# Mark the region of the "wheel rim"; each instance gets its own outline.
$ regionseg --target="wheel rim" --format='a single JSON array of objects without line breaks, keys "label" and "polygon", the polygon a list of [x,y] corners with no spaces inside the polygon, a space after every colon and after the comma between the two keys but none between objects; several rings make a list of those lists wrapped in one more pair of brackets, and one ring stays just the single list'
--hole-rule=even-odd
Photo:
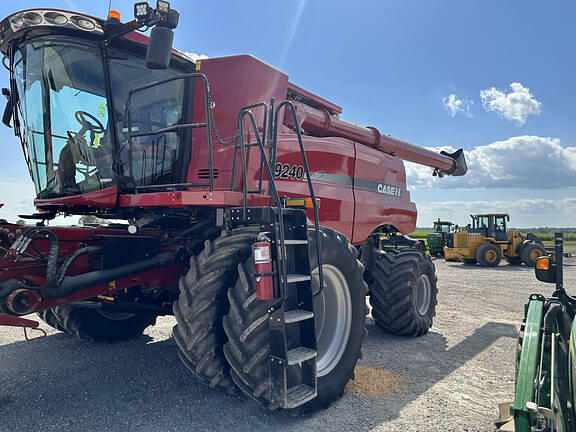
[{"label": "wheel rim", "polygon": [[118,321],[126,320],[131,318],[135,316],[137,314],[125,312],[119,312],[105,311],[97,309],[97,312],[104,317],[111,320]]},{"label": "wheel rim", "polygon": [[491,263],[495,262],[497,258],[497,255],[495,251],[493,250],[488,250],[485,255],[486,260]]},{"label": "wheel rim", "polygon": [[[339,362],[347,347],[350,334],[352,316],[352,303],[347,281],[342,272],[337,268],[331,265],[322,265],[324,286],[321,292],[314,297],[315,326],[317,343],[317,376],[320,377],[329,374]],[[318,280],[318,268],[312,272],[312,277]]]},{"label": "wheel rim", "polygon": [[417,281],[415,293],[416,293],[416,297],[415,302],[417,311],[421,315],[426,315],[430,308],[430,303],[432,294],[431,283],[429,277],[425,274],[421,274]]},{"label": "wheel rim", "polygon": [[532,261],[536,261],[536,259],[540,257],[542,254],[540,250],[535,248],[530,253],[530,258]]}]

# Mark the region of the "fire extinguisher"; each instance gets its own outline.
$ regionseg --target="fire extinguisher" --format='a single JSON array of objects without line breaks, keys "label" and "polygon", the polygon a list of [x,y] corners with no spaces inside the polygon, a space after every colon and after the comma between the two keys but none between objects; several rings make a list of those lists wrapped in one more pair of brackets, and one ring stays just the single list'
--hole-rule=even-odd
[{"label": "fire extinguisher", "polygon": [[253,246],[253,254],[255,266],[255,279],[257,291],[257,296],[258,300],[270,300],[274,298],[274,284],[272,264],[271,242],[265,233],[260,233],[257,238],[257,242]]}]

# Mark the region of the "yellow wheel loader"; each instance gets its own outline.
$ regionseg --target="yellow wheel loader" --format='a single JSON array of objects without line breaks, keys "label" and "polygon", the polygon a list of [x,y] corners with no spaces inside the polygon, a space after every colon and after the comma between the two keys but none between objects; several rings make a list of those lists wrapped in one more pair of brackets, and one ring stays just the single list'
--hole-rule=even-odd
[{"label": "yellow wheel loader", "polygon": [[506,225],[510,218],[508,214],[477,214],[471,215],[472,223],[465,228],[447,235],[446,245],[443,249],[446,261],[461,261],[467,264],[478,264],[489,267],[498,266],[503,257],[512,265],[518,265],[522,263],[533,268],[537,258],[545,254],[545,249],[538,237],[531,233],[524,237],[520,232],[513,230],[508,230]]}]

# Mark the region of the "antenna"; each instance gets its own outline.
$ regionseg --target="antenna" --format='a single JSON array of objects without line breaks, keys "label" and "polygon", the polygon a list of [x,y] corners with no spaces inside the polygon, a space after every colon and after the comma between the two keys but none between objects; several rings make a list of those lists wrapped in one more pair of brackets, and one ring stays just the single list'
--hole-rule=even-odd
[{"label": "antenna", "polygon": [[113,0],[109,0],[108,12],[107,12],[106,16],[108,16],[110,12],[111,8],[111,1]]}]

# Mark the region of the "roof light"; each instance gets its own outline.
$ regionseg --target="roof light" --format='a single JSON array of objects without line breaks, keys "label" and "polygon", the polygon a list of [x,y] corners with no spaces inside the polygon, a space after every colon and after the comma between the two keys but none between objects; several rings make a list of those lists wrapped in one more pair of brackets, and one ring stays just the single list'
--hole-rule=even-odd
[{"label": "roof light", "polygon": [[59,25],[63,25],[67,23],[68,22],[68,18],[64,15],[56,12],[48,12],[44,14],[44,19],[49,23]]},{"label": "roof light", "polygon": [[74,24],[78,27],[85,30],[94,30],[96,26],[94,22],[85,17],[84,17],[76,15],[70,18],[73,24]]},{"label": "roof light", "polygon": [[17,28],[21,28],[24,24],[24,22],[21,15],[17,15],[11,19],[12,24]]},{"label": "roof light", "polygon": [[108,14],[108,19],[110,20],[112,19],[120,21],[121,17],[120,12],[116,10],[110,10]]},{"label": "roof light", "polygon": [[148,3],[146,2],[142,2],[138,3],[134,3],[134,15],[137,20],[140,21],[147,19],[150,13],[150,9],[151,9]]},{"label": "roof light", "polygon": [[156,8],[159,14],[166,15],[169,13],[170,9],[170,4],[168,1],[158,0],[157,3]]},{"label": "roof light", "polygon": [[39,13],[33,12],[28,12],[22,15],[23,20],[29,24],[37,25],[41,23],[42,21],[42,17]]}]

